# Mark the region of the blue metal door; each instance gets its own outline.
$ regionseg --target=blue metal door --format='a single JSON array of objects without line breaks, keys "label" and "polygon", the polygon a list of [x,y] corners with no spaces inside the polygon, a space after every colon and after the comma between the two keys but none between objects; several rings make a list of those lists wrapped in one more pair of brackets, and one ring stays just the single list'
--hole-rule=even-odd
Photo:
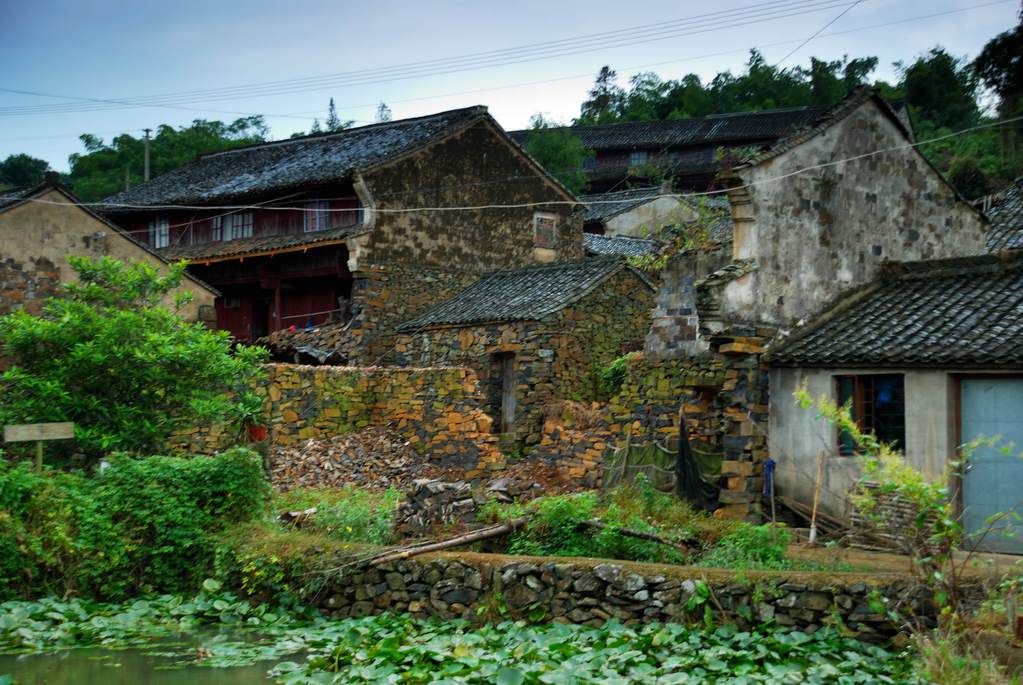
[{"label": "blue metal door", "polygon": [[[964,379],[961,384],[961,425],[963,442],[967,443],[980,435],[988,438],[1000,435],[1001,439],[995,448],[987,447],[978,448],[970,459],[963,483],[963,520],[965,531],[971,537],[976,548],[985,551],[1023,554],[1023,526],[1011,517],[1004,517],[991,527],[987,521],[1002,512],[1015,511],[1023,516],[1023,457],[1018,456],[1023,448],[1023,379]],[[1009,455],[1000,450],[1001,446],[1012,447]]]}]

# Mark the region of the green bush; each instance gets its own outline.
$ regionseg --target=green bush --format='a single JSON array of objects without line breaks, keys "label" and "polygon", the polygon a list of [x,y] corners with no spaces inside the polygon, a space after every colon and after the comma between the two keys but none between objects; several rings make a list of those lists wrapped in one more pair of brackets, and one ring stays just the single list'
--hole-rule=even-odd
[{"label": "green bush", "polygon": [[791,567],[791,562],[785,558],[786,547],[792,542],[793,537],[790,531],[781,526],[763,525],[754,525],[742,523],[732,532],[723,537],[701,557],[700,564],[706,566],[745,569],[786,569]]},{"label": "green bush", "polygon": [[74,595],[113,599],[156,591],[171,592],[193,590],[212,570],[216,533],[228,525],[253,518],[264,511],[269,491],[259,456],[238,447],[214,457],[179,458],[158,456],[137,460],[122,455],[112,458],[108,467],[92,475],[52,472],[37,475],[24,463],[14,466],[0,461],[0,598],[43,594]]},{"label": "green bush", "polygon": [[318,510],[308,523],[312,528],[340,541],[378,545],[394,543],[393,527],[394,517],[401,492],[392,488],[383,493],[370,492],[346,484],[342,489],[295,490],[277,496],[274,507],[281,510],[303,510],[314,507]]},{"label": "green bush", "polygon": [[60,421],[76,422],[76,448],[93,461],[107,452],[122,451],[143,454],[160,450],[176,428],[201,420],[220,421],[233,417],[234,397],[248,395],[267,352],[261,348],[239,346],[233,350],[227,331],[212,331],[198,323],[186,323],[176,311],[185,301],[180,296],[173,309],[162,305],[183,280],[184,265],[173,265],[165,276],[154,266],[143,263],[124,264],[106,256],[97,260],[69,258],[80,281],[65,285],[66,297],[49,298],[40,317],[20,310],[0,318],[0,345],[14,365],[3,374],[0,396],[0,420],[3,424]]},{"label": "green bush", "polygon": [[598,384],[599,390],[603,397],[608,398],[612,397],[618,394],[622,386],[628,375],[628,370],[630,361],[636,355],[630,354],[617,358],[599,370]]}]

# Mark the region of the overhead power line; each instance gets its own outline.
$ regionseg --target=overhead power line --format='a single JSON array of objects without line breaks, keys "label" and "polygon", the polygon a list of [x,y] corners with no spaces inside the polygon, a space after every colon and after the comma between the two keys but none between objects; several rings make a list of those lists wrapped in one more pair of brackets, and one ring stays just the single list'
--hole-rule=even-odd
[{"label": "overhead power line", "polygon": [[787,59],[800,50],[825,30],[835,23],[864,0],[856,0],[852,3],[841,12],[808,37],[773,65],[776,68],[786,61]]},{"label": "overhead power line", "polygon": [[91,98],[25,91],[7,88],[2,91],[86,101],[53,104],[0,107],[0,115],[7,116],[79,112],[131,107],[172,105],[176,107],[200,102],[241,99],[374,84],[502,66],[633,45],[734,28],[828,10],[846,6],[849,0],[783,0],[710,13],[693,17],[598,34],[496,51],[366,70],[232,87],[123,98]]}]

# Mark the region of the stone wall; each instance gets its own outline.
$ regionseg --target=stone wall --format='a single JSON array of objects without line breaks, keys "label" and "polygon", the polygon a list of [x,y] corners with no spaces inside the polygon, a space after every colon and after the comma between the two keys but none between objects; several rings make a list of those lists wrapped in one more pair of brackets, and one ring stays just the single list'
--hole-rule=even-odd
[{"label": "stone wall", "polygon": [[[466,478],[477,478],[489,467],[495,467],[502,463],[495,436],[490,431],[491,419],[483,410],[478,380],[470,369],[453,367],[445,368],[341,367],[270,364],[265,367],[267,376],[256,390],[266,398],[265,409],[270,442],[280,445],[289,445],[304,440],[342,434],[370,426],[388,426],[406,435],[413,446],[428,455],[433,463],[462,469]],[[222,449],[238,437],[221,425],[195,427],[178,436],[171,444],[175,448],[198,453]]]},{"label": "stone wall", "polygon": [[599,396],[598,375],[601,369],[625,352],[638,346],[647,329],[654,293],[644,280],[631,270],[624,270],[611,277],[579,301],[539,321],[518,321],[457,327],[445,327],[399,336],[396,349],[398,363],[417,365],[463,365],[472,368],[489,391],[488,409],[496,418],[500,389],[494,359],[495,354],[512,353],[515,357],[517,413],[514,430],[526,446],[536,445],[541,439],[545,406],[560,399],[590,400]]},{"label": "stone wall", "polygon": [[[0,296],[0,315],[21,308],[38,313],[46,297],[61,293],[61,283],[74,280],[77,276],[66,260],[69,255],[96,258],[109,255],[124,262],[143,261],[165,269],[167,264],[107,223],[82,208],[73,205],[63,193],[55,189],[39,196],[45,203],[28,202],[0,212]],[[173,303],[175,295],[187,293],[193,298],[180,312],[187,320],[212,321],[214,292],[187,276],[179,288],[165,300],[168,305]]]},{"label": "stone wall", "polygon": [[[853,108],[851,113],[813,137],[775,157],[736,172],[738,187],[729,193],[735,227],[733,259],[755,259],[758,269],[725,285],[721,315],[722,319],[782,326],[814,314],[844,291],[874,279],[885,260],[904,261],[985,254],[987,225],[978,212],[962,200],[916,148],[905,147],[876,155],[865,154],[905,145],[909,139],[873,99],[865,99]],[[850,161],[790,176],[780,183],[771,180],[810,166],[855,157]]]},{"label": "stone wall", "polygon": [[[763,622],[810,632],[838,620],[861,639],[878,640],[894,635],[899,629],[872,607],[871,594],[876,591],[895,602],[909,600],[916,617],[933,616],[933,608],[911,589],[911,579],[898,574],[778,573],[747,571],[740,574],[719,570],[653,564],[562,558],[515,557],[486,554],[429,554],[352,574],[329,585],[317,594],[319,607],[333,617],[355,617],[390,611],[408,612],[419,617],[478,619],[482,616],[549,620],[597,626],[612,618],[627,623],[654,622],[702,622],[708,609],[715,622],[733,622],[744,628]],[[710,596],[701,596],[701,585],[710,590]]]}]

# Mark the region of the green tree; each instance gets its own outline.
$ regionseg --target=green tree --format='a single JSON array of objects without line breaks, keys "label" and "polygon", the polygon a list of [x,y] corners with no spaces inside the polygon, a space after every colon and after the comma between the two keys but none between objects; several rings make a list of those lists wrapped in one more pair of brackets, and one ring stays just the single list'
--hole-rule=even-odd
[{"label": "green tree", "polygon": [[[1003,118],[1013,118],[1023,114],[1023,20],[1014,29],[1001,33],[986,44],[974,62],[973,67],[977,76],[984,85],[992,90],[999,98],[997,113]],[[1015,159],[1014,171],[1018,174],[1023,171],[1023,122],[1017,122],[1000,127],[1001,139],[1006,156]]]},{"label": "green tree", "polygon": [[380,102],[377,108],[376,117],[376,122],[379,123],[389,122],[392,118],[392,112],[390,107],[384,102]]},{"label": "green tree", "polygon": [[[169,125],[159,125],[151,142],[151,163],[152,175],[159,175],[194,160],[198,155],[265,141],[269,132],[262,116],[248,116],[226,123],[220,121],[194,120],[191,125],[175,128]],[[72,154],[69,158],[71,169],[68,179],[71,189],[84,201],[100,200],[124,189],[126,170],[132,185],[141,184],[144,164],[144,139],[127,134],[118,135],[108,143],[95,135],[84,134],[80,137],[86,152]]]},{"label": "green tree", "polygon": [[568,129],[558,124],[547,121],[539,112],[531,118],[530,129],[527,140],[526,148],[530,155],[570,190],[574,193],[582,192],[587,187],[587,179],[582,167],[585,160],[594,157],[593,151],[585,147],[580,139]]},{"label": "green tree", "polygon": [[940,46],[917,58],[912,64],[902,69],[902,88],[907,102],[918,117],[940,128],[960,129],[972,126],[979,120],[980,110],[977,101],[977,82],[972,70],[966,60],[955,58]]},{"label": "green tree", "polygon": [[593,87],[589,93],[589,98],[582,104],[580,116],[576,123],[594,124],[613,123],[620,118],[622,104],[625,97],[625,92],[617,83],[617,73],[605,64],[598,73]]},{"label": "green tree", "polygon": [[6,186],[31,186],[41,183],[50,169],[48,162],[23,153],[10,155],[0,163],[0,187]]},{"label": "green tree", "polygon": [[186,323],[177,310],[188,298],[179,295],[171,307],[162,305],[183,280],[184,264],[174,265],[162,276],[157,267],[146,263],[124,264],[107,256],[96,260],[73,256],[69,260],[80,281],[65,285],[66,296],[49,299],[39,316],[20,310],[0,318],[0,345],[13,364],[0,378],[0,420],[4,423],[75,421],[77,447],[92,460],[110,451],[149,453],[160,448],[174,429],[203,420],[221,421],[232,417],[235,396],[247,396],[267,354],[263,348],[240,346],[233,350],[226,331],[211,331],[199,323]]}]

